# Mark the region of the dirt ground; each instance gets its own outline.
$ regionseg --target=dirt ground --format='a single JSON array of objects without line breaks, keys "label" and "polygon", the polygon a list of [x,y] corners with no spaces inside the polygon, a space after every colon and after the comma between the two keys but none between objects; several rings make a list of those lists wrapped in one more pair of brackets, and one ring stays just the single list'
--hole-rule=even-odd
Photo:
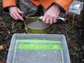
[{"label": "dirt ground", "polygon": [[[76,15],[74,16],[70,19],[69,19],[65,22],[57,24],[52,24],[52,26],[51,26],[49,34],[64,34],[66,37],[69,50],[71,61],[71,63],[84,63],[84,44],[82,40],[82,36],[83,32],[82,34],[83,28],[83,23],[84,25],[83,21],[80,16]],[[0,49],[0,63],[5,63],[7,58],[7,55],[10,43],[11,38],[14,33],[25,33],[23,22],[19,21],[15,21],[11,18],[8,16],[8,14],[3,13],[3,11],[1,7],[1,3],[0,5],[0,46],[3,46],[4,46],[4,48],[2,47],[2,49]]]}]

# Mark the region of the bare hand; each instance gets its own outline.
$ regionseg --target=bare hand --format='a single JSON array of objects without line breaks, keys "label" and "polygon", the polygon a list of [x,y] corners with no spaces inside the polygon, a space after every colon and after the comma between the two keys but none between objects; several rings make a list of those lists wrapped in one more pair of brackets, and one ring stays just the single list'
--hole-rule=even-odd
[{"label": "bare hand", "polygon": [[54,5],[52,6],[48,9],[44,15],[43,19],[41,20],[45,23],[47,23],[51,24],[57,22],[57,20],[56,20],[58,17],[60,13],[60,10],[58,6]]},{"label": "bare hand", "polygon": [[24,13],[18,8],[16,7],[10,7],[9,9],[10,15],[13,19],[18,20],[20,20],[24,21],[24,19],[19,15]]}]

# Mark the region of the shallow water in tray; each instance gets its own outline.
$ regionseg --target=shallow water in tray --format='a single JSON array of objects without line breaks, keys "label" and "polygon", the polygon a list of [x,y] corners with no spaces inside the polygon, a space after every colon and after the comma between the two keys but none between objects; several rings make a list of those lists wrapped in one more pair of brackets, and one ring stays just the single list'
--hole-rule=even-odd
[{"label": "shallow water in tray", "polygon": [[16,52],[16,56],[14,60],[15,60],[14,63],[62,63],[61,51],[60,50],[54,51],[56,50],[23,50],[25,51],[21,50],[19,50]]}]

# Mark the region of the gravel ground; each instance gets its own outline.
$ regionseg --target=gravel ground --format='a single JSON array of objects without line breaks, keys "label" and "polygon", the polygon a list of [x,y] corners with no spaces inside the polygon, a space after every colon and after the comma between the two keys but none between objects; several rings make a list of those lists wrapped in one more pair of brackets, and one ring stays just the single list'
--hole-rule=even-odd
[{"label": "gravel ground", "polygon": [[[71,63],[84,63],[84,43],[81,41],[82,39],[83,23],[83,20],[79,17],[81,16],[76,16],[78,15],[75,16],[71,19],[70,19],[67,21],[63,23],[59,24],[52,24],[51,29],[50,27],[50,32],[48,33],[53,34],[64,34],[66,37],[69,50],[71,61]],[[0,6],[0,46],[3,45],[4,47],[4,49],[2,50],[0,50],[0,63],[3,62],[1,63],[5,63],[5,62],[7,58],[7,53],[8,51],[11,38],[14,33],[25,33],[23,22],[19,21],[15,21],[6,14],[3,13],[2,11],[3,11],[1,7],[1,3]]]}]

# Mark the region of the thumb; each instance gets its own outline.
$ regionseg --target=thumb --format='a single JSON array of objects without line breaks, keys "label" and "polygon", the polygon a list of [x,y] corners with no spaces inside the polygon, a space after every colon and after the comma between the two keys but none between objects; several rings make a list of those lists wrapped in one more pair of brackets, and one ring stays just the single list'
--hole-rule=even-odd
[{"label": "thumb", "polygon": [[20,14],[23,14],[25,12],[21,11],[18,7],[17,10]]}]

